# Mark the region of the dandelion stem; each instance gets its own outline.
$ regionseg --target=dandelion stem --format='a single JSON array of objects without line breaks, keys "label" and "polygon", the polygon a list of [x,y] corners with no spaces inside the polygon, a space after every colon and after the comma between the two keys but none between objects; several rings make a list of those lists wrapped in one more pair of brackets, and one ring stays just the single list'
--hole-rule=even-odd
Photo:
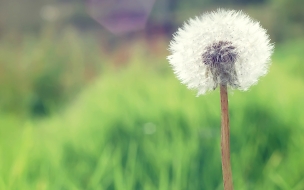
[{"label": "dandelion stem", "polygon": [[230,141],[229,120],[228,100],[227,89],[227,85],[220,85],[221,108],[221,144],[222,164],[222,172],[223,176],[224,190],[233,190],[232,174],[231,170],[230,155]]}]

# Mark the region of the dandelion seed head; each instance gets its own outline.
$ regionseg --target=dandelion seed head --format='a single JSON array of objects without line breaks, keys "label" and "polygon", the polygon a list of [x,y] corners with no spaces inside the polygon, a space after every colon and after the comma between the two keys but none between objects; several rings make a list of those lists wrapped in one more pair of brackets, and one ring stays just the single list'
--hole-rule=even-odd
[{"label": "dandelion seed head", "polygon": [[182,83],[187,85],[190,89],[194,89],[198,90],[198,95],[202,94],[215,89],[219,84],[226,85],[234,89],[246,90],[252,85],[257,83],[258,78],[266,74],[270,63],[270,57],[273,50],[273,46],[270,41],[265,29],[262,28],[258,22],[254,21],[240,11],[226,10],[219,9],[215,12],[208,13],[190,20],[183,25],[173,36],[169,49],[172,52],[168,59],[175,73]]}]

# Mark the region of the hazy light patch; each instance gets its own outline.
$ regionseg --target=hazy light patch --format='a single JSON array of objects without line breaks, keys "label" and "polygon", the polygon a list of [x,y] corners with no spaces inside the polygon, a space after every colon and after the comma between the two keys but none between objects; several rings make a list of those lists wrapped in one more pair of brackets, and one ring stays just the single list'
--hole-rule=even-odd
[{"label": "hazy light patch", "polygon": [[144,28],[151,11],[154,4],[155,0],[87,0],[87,8],[89,15],[108,30],[115,34],[123,34],[134,31],[139,30]]},{"label": "hazy light patch", "polygon": [[145,123],[143,127],[143,130],[145,134],[150,135],[155,133],[156,131],[156,125],[150,122],[146,123]]},{"label": "hazy light patch", "polygon": [[56,21],[59,18],[60,14],[60,13],[57,7],[50,5],[46,5],[42,7],[40,11],[40,14],[42,18],[43,19],[50,22]]}]

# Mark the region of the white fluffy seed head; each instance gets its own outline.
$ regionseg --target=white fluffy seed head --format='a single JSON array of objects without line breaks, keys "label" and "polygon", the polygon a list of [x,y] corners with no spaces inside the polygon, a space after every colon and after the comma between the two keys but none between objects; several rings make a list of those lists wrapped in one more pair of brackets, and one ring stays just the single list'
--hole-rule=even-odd
[{"label": "white fluffy seed head", "polygon": [[240,11],[226,10],[219,9],[215,12],[208,13],[190,20],[183,25],[174,35],[169,48],[172,54],[167,58],[172,66],[175,73],[182,83],[187,85],[191,89],[198,89],[198,95],[204,94],[209,91],[215,89],[219,84],[227,85],[234,89],[246,90],[252,85],[257,83],[259,77],[266,74],[270,63],[270,57],[273,51],[274,46],[270,42],[269,36],[267,35],[266,30],[262,28],[258,22],[254,21]]}]

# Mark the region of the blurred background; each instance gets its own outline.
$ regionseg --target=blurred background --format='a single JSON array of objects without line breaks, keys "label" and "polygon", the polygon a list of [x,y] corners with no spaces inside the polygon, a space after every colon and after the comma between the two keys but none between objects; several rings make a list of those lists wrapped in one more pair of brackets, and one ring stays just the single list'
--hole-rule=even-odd
[{"label": "blurred background", "polygon": [[168,46],[173,34],[182,23],[192,17],[221,7],[242,10],[261,23],[268,31],[275,49],[269,73],[247,92],[230,91],[231,155],[235,189],[258,190],[304,190],[304,63],[304,0],[195,0],[189,1],[169,0],[0,0],[0,190],[18,189],[107,190],[217,190],[223,189],[220,156],[220,110],[218,90],[196,98],[196,92],[189,90],[176,79],[166,59]]}]

